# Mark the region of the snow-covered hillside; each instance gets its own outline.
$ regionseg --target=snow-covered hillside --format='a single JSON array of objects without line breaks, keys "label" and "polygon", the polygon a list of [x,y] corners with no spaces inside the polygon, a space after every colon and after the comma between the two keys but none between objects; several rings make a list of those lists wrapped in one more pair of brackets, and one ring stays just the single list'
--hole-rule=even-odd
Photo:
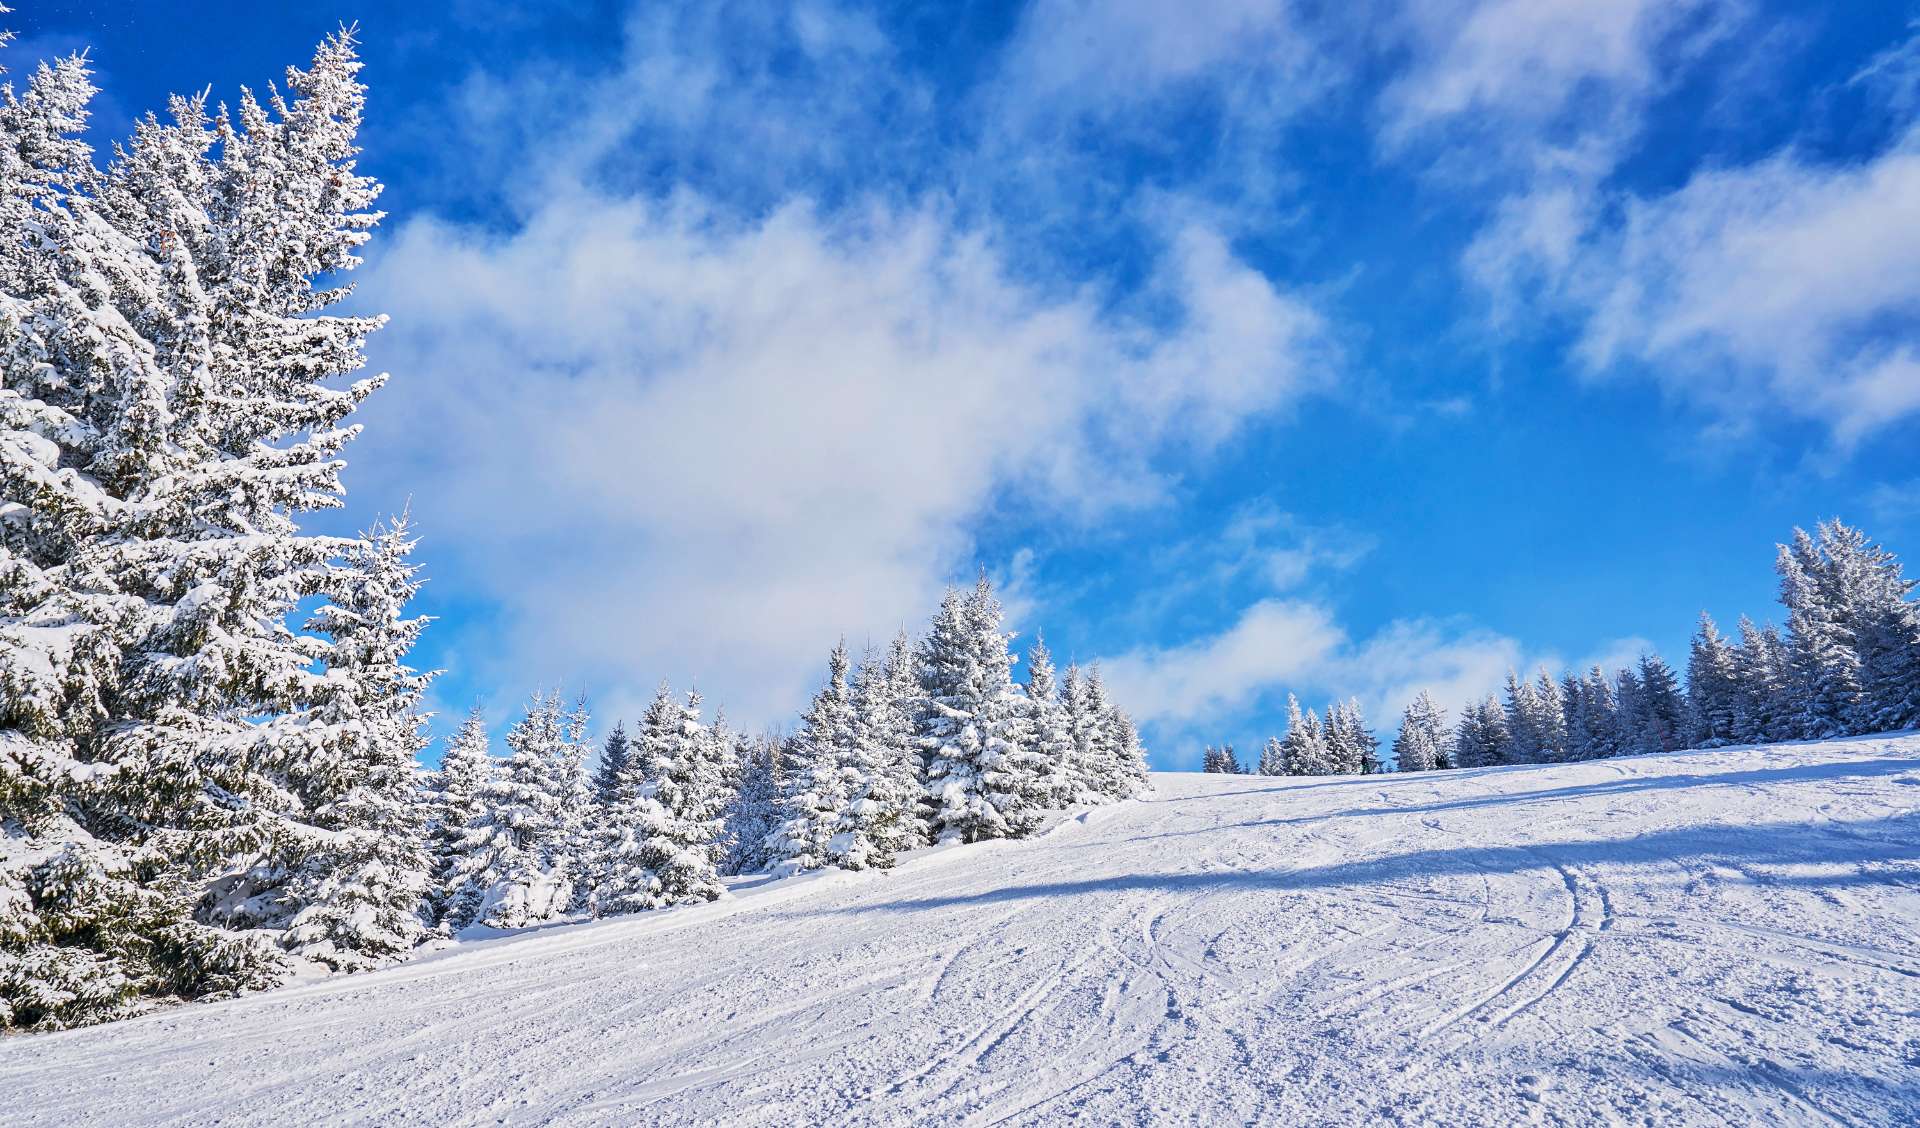
[{"label": "snow-covered hillside", "polygon": [[8,1124],[663,1123],[1375,1123],[1897,1124],[1920,1116],[1920,735],[1528,767],[1327,780],[1160,774],[1154,798],[1098,811],[1038,840],[937,852],[893,873],[817,876],[762,885],[716,905],[574,925],[467,946],[401,968],[101,1027],[0,1041],[0,1085]]}]

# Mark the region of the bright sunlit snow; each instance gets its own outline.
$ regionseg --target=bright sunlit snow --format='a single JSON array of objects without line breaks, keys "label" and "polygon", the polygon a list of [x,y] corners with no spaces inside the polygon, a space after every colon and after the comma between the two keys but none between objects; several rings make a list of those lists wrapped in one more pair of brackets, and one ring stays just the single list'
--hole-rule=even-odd
[{"label": "bright sunlit snow", "polygon": [[1920,734],[1536,766],[1317,780],[1158,773],[1152,797],[1096,810],[1039,838],[924,853],[892,872],[746,883],[730,901],[466,944],[396,969],[5,1045],[0,1064],[8,1124],[531,1123],[1125,1123],[1658,1124],[1912,1124],[1920,1102]]}]

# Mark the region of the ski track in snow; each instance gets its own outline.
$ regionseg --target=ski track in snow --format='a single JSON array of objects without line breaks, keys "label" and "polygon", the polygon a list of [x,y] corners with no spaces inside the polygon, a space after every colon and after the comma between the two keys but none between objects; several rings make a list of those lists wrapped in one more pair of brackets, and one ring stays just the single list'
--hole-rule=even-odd
[{"label": "ski track in snow", "polygon": [[1913,1124],[1920,1112],[1920,734],[1534,767],[1308,781],[1161,773],[1152,798],[1093,811],[1036,840],[932,852],[889,874],[823,875],[763,884],[719,905],[548,929],[469,945],[397,968],[213,1005],[173,1008],[118,1025],[0,1041],[0,1087],[8,1126],[331,1124],[1223,1124]]}]

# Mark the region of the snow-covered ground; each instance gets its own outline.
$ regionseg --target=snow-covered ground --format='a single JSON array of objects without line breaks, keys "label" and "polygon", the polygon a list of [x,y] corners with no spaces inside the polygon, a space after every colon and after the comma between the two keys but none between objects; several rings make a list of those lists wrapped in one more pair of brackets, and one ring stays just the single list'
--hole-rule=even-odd
[{"label": "snow-covered ground", "polygon": [[1159,774],[1155,798],[1100,811],[1035,841],[939,852],[892,874],[836,875],[762,884],[725,903],[468,944],[402,968],[80,1031],[0,1041],[0,1115],[8,1125],[382,1123],[641,1124],[1105,1123],[1704,1124],[1913,1124],[1920,1109],[1920,736],[1530,767],[1316,781]]}]

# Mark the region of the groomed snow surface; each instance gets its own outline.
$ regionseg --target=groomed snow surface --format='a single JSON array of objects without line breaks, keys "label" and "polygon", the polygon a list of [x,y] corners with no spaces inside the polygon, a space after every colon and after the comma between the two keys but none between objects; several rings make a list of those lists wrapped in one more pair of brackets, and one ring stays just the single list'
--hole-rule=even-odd
[{"label": "groomed snow surface", "polygon": [[929,1123],[1912,1124],[1920,1109],[1920,735],[1519,768],[1314,780],[1158,774],[1156,796],[1070,821],[1040,840],[939,851],[891,874],[829,875],[760,884],[714,906],[575,925],[469,945],[394,969],[91,1029],[0,1041],[0,1090],[7,1124],[828,1124]]}]

